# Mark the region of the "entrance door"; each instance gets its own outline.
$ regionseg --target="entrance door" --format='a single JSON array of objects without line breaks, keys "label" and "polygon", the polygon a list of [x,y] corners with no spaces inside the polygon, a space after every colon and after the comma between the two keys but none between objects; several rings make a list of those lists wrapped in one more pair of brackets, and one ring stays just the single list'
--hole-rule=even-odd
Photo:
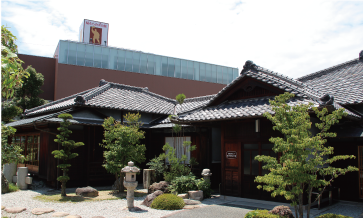
[{"label": "entrance door", "polygon": [[224,169],[223,175],[224,179],[221,181],[224,181],[224,194],[227,195],[236,196],[240,196],[241,192],[240,182],[241,178],[240,173],[241,158],[240,145],[239,143],[225,143],[224,146],[224,154],[222,154],[222,158],[224,166],[224,167],[221,168]]}]

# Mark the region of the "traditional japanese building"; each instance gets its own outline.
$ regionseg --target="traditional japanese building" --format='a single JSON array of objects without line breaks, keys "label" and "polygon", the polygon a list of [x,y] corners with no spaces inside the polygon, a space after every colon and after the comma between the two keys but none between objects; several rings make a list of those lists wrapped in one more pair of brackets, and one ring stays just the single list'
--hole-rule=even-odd
[{"label": "traditional japanese building", "polygon": [[[318,107],[326,107],[331,111],[344,107],[348,115],[330,130],[337,133],[337,137],[328,140],[328,145],[333,146],[336,155],[356,155],[356,159],[337,162],[336,166],[345,167],[349,165],[359,167],[360,172],[350,172],[334,181],[333,186],[340,188],[340,199],[358,201],[363,198],[363,90],[363,51],[358,58],[300,78],[296,80],[260,67],[248,60],[239,76],[216,94],[186,99],[181,106],[173,99],[152,92],[147,89],[101,80],[98,86],[58,100],[42,106],[25,111],[24,119],[8,124],[18,130],[12,142],[21,144],[30,159],[26,164],[32,172],[47,181],[50,186],[57,186],[57,161],[50,153],[59,147],[54,141],[60,121],[57,116],[62,113],[69,113],[73,115],[71,130],[73,139],[84,142],[85,146],[76,149],[80,156],[72,160],[70,172],[70,185],[112,184],[114,177],[106,172],[102,166],[103,158],[102,154],[103,148],[99,146],[103,137],[102,123],[105,118],[111,116],[122,122],[125,114],[129,112],[140,112],[146,138],[142,141],[147,147],[146,155],[148,160],[160,154],[165,143],[170,141],[172,124],[167,117],[171,114],[178,116],[174,122],[184,125],[185,137],[198,147],[188,156],[196,158],[199,164],[194,170],[198,176],[203,168],[210,168],[213,174],[211,178],[213,187],[221,187],[222,194],[248,198],[283,201],[282,198],[271,199],[269,192],[256,189],[255,176],[267,174],[261,164],[253,159],[257,155],[269,155],[279,157],[272,150],[273,145],[268,141],[271,136],[282,136],[279,132],[273,131],[271,122],[262,116],[264,112],[273,113],[268,101],[285,92],[295,93],[295,97],[288,102],[292,105],[312,103]],[[313,123],[318,120],[312,113],[311,119]],[[317,130],[312,129],[312,134]]]}]

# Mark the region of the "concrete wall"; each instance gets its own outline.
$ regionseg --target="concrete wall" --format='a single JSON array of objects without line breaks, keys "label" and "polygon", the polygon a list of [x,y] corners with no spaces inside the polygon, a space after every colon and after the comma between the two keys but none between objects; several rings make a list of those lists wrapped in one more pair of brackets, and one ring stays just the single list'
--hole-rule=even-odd
[{"label": "concrete wall", "polygon": [[128,72],[113,70],[87,67],[63,64],[57,63],[57,71],[55,81],[55,85],[54,100],[69,96],[76,93],[98,86],[100,80],[105,79],[106,81],[140,87],[148,87],[150,91],[169,98],[175,99],[177,94],[184,93],[187,98],[209,95],[218,93],[226,85],[213,83],[182,79],[137,73]]},{"label": "concrete wall", "polygon": [[40,96],[42,98],[46,100],[53,100],[54,96],[55,71],[56,59],[52,58],[43,57],[27,55],[22,54],[18,54],[18,56],[23,62],[24,60],[23,68],[26,69],[26,68],[31,65],[34,69],[35,68],[38,73],[42,73],[44,76],[44,85],[40,89],[44,91],[43,92]]}]

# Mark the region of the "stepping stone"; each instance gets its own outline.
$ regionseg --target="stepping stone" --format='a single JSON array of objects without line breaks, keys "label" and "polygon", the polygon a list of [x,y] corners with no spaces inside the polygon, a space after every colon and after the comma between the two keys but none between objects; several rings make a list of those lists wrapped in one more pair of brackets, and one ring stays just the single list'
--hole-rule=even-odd
[{"label": "stepping stone", "polygon": [[52,214],[52,217],[63,217],[69,215],[69,213],[63,212],[56,212]]},{"label": "stepping stone", "polygon": [[185,205],[183,209],[191,209],[198,208],[201,206],[197,205],[186,205],[186,207]]},{"label": "stepping stone", "polygon": [[201,204],[201,202],[197,200],[184,199],[185,204],[188,205],[196,205]]},{"label": "stepping stone", "polygon": [[1,206],[1,210],[5,209],[5,206]]},{"label": "stepping stone", "polygon": [[14,207],[10,208],[5,208],[5,211],[9,213],[19,213],[26,210],[26,208],[22,207]]},{"label": "stepping stone", "polygon": [[68,216],[64,218],[83,218],[81,216],[77,215],[68,215]]},{"label": "stepping stone", "polygon": [[30,212],[35,215],[39,215],[47,213],[54,212],[54,209],[48,208],[35,208]]},{"label": "stepping stone", "polygon": [[93,216],[95,217],[91,217],[94,218],[105,218],[102,216]]}]

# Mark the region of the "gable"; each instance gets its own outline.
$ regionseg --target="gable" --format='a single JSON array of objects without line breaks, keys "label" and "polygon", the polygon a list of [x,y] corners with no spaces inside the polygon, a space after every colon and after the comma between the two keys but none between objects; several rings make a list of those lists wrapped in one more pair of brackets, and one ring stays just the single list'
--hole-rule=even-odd
[{"label": "gable", "polygon": [[105,116],[102,114],[91,109],[86,109],[84,110],[78,110],[71,113],[71,114],[75,120],[79,119],[88,120],[96,120],[103,121],[106,116]]},{"label": "gable", "polygon": [[270,96],[275,96],[283,93],[284,91],[266,83],[257,80],[252,78],[245,78],[237,83],[226,92],[219,96],[218,97],[210,106],[215,106],[225,101],[239,100],[244,99],[261,97]]}]

